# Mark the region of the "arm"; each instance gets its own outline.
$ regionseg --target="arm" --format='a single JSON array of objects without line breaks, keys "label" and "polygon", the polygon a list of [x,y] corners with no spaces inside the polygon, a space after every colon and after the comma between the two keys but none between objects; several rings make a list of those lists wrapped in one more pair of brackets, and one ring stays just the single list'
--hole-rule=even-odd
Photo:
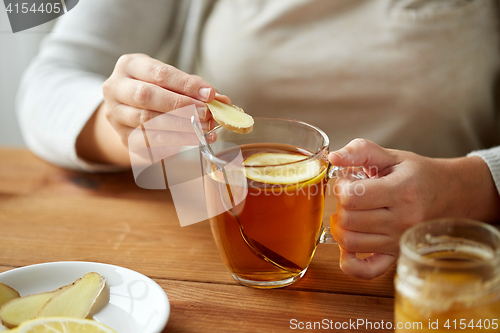
[{"label": "arm", "polygon": [[79,157],[84,160],[96,163],[116,165],[127,166],[130,164],[129,153],[127,148],[122,142],[119,135],[114,129],[106,118],[104,103],[101,103],[97,109],[90,118],[85,125],[78,136],[75,145],[76,152]]},{"label": "arm", "polygon": [[[345,179],[339,179],[336,183],[339,202],[337,212],[331,219],[332,232],[341,247],[341,267],[347,274],[368,279],[381,275],[395,262],[399,252],[399,238],[405,230],[420,222],[441,217],[464,217],[492,223],[500,219],[500,197],[490,168],[483,158],[475,156],[447,159],[434,159],[403,151],[384,149],[369,141],[358,139],[353,141],[341,150],[331,153],[329,159],[331,163],[341,166],[362,166],[368,171],[369,179],[352,182]],[[356,258],[355,253],[375,253],[375,255],[364,260]],[[498,158],[498,147],[490,151]]]},{"label": "arm", "polygon": [[91,170],[107,170],[111,167],[86,162],[77,155],[75,148],[77,137],[90,119],[99,119],[97,115],[91,118],[96,110],[103,101],[102,85],[112,72],[117,60],[122,54],[140,51],[149,54],[155,54],[164,40],[168,38],[167,31],[175,12],[175,1],[136,0],[87,0],[81,2],[71,11],[60,18],[53,31],[45,40],[39,53],[23,77],[18,96],[18,116],[23,134],[28,145],[36,154],[56,164],[71,168]]}]

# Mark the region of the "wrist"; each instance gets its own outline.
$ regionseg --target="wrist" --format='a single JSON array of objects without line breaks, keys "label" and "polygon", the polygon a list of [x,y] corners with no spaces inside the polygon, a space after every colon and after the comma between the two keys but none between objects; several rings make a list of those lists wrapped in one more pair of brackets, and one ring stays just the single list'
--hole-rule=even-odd
[{"label": "wrist", "polygon": [[487,164],[481,157],[475,156],[450,159],[437,159],[436,162],[443,166],[442,171],[440,185],[442,192],[440,190],[442,210],[439,215],[443,217],[464,217],[492,223],[499,220],[500,216],[500,198],[490,171]]},{"label": "wrist", "polygon": [[129,166],[130,162],[128,150],[123,144],[118,134],[114,129],[106,118],[105,113],[104,103],[102,103],[85,125],[77,139],[76,146],[76,150],[79,157],[89,162],[123,166]]}]

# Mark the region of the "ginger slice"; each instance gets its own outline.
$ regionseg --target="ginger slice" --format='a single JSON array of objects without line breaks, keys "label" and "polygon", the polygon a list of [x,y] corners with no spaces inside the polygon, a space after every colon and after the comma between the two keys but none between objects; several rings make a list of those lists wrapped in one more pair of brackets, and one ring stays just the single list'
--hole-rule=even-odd
[{"label": "ginger slice", "polygon": [[20,294],[14,289],[6,284],[0,283],[0,307],[7,302],[15,298],[21,297],[20,296]]},{"label": "ginger slice", "polygon": [[[36,294],[15,298],[7,302],[0,307],[0,319],[3,325],[8,328],[14,328],[26,321],[39,317],[52,317],[56,316],[80,318],[85,318],[93,308],[94,305],[100,297],[101,293],[105,286],[105,279],[98,273],[92,272],[86,274],[72,283],[61,287],[53,291]],[[109,301],[109,293],[107,298]]]},{"label": "ginger slice", "polygon": [[229,130],[242,134],[246,134],[252,131],[254,122],[253,118],[249,115],[245,113],[242,109],[234,105],[225,104],[216,100],[206,104],[212,113],[214,119],[223,127]]},{"label": "ginger slice", "polygon": [[35,318],[42,307],[56,294],[63,290],[67,286],[64,286],[53,291],[30,295],[16,298],[4,304],[0,309],[0,319],[3,325],[8,328],[13,328],[30,319]]},{"label": "ginger slice", "polygon": [[93,272],[86,274],[81,278],[69,285],[63,290],[55,295],[49,300],[44,305],[40,310],[37,315],[38,318],[43,317],[56,317],[60,316],[78,318],[85,318],[89,313],[96,300],[105,286],[105,280],[100,274]]}]

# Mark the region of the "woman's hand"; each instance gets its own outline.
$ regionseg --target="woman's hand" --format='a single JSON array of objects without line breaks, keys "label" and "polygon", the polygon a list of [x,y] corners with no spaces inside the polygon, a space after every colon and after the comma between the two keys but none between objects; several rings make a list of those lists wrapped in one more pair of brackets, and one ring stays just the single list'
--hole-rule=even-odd
[{"label": "woman's hand", "polygon": [[[226,103],[231,103],[228,97],[217,94],[216,89],[199,77],[188,74],[143,54],[128,54],[120,57],[111,76],[106,80],[103,86],[104,101],[82,132],[77,143],[77,149],[79,156],[92,161],[124,165],[130,165],[127,148],[129,135],[135,128],[156,117],[174,110],[191,105],[196,107],[202,128],[206,131],[214,127],[215,123],[205,104],[215,98]],[[173,117],[165,117],[160,129],[162,133],[157,136],[159,143],[180,145],[197,143],[197,139],[193,133],[189,118]]]},{"label": "woman's hand", "polygon": [[[500,200],[490,172],[485,162],[480,157],[467,157],[452,159],[436,159],[424,157],[413,153],[382,148],[372,142],[360,139],[356,139],[343,148],[329,155],[330,163],[339,166],[362,166],[370,178],[355,181],[339,178],[334,185],[338,201],[337,213],[331,217],[331,227],[333,235],[339,244],[341,251],[340,266],[346,274],[365,279],[370,279],[385,273],[390,266],[395,263],[399,253],[399,238],[404,231],[417,223],[434,218],[447,217],[466,217],[486,221],[493,221],[499,217]],[[356,253],[373,253],[363,260],[356,257]]]}]

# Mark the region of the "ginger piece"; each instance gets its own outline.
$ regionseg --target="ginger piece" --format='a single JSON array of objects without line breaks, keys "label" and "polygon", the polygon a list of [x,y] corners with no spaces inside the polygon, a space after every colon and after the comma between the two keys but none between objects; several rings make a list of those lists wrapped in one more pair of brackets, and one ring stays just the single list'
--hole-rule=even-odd
[{"label": "ginger piece", "polygon": [[[105,285],[105,279],[98,273],[92,272],[86,274],[81,278],[68,285],[59,288],[53,291],[36,294],[15,298],[5,303],[0,309],[0,319],[3,325],[8,328],[13,328],[31,319],[43,317],[63,317],[86,318],[102,291]],[[109,301],[109,293],[107,299]]]},{"label": "ginger piece", "polygon": [[47,302],[51,298],[65,287],[62,287],[53,291],[25,296],[23,297],[16,298],[4,304],[0,309],[0,319],[3,325],[8,328],[16,327],[25,321],[35,318],[40,310]]},{"label": "ginger piece", "polygon": [[0,283],[0,307],[7,302],[15,298],[21,297],[20,296],[20,294],[14,289],[7,285],[6,284]]},{"label": "ginger piece", "polygon": [[253,118],[249,115],[245,113],[242,109],[234,105],[225,104],[216,100],[206,104],[212,113],[214,119],[223,127],[229,130],[242,134],[246,134],[252,131],[254,122]]},{"label": "ginger piece", "polygon": [[93,272],[85,274],[82,278],[77,280],[73,283],[47,301],[37,314],[37,318],[44,317],[61,317],[86,318],[105,285],[105,280],[100,274]]}]

